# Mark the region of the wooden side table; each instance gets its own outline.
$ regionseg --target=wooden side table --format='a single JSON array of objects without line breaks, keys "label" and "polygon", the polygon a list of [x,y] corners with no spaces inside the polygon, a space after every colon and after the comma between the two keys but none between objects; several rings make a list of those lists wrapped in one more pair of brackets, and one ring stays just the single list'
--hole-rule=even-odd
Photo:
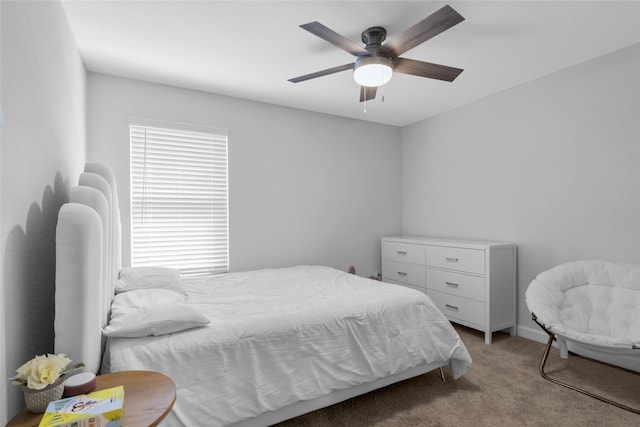
[{"label": "wooden side table", "polygon": [[[123,371],[96,376],[96,391],[121,385],[124,387],[123,426],[155,426],[162,421],[172,408],[176,398],[176,386],[170,378],[160,373],[149,371]],[[6,427],[38,427],[43,414],[33,414],[25,408],[20,412],[8,423]]]}]

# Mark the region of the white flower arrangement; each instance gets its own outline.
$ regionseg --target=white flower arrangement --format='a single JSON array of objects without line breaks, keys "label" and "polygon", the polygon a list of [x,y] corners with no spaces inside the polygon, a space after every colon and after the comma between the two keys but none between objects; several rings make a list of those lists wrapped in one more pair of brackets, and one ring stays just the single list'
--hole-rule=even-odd
[{"label": "white flower arrangement", "polygon": [[13,384],[26,386],[28,389],[41,390],[54,383],[60,378],[85,365],[82,363],[78,363],[70,367],[71,359],[67,358],[65,354],[60,353],[56,355],[50,354],[37,356],[24,364],[17,369],[15,377],[10,379]]}]

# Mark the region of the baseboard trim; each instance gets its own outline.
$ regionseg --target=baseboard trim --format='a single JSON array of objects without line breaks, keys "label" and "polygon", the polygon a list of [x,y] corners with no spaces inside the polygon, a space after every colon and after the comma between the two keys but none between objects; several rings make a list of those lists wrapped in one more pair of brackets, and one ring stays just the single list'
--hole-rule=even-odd
[{"label": "baseboard trim", "polygon": [[517,336],[518,336],[542,343],[546,343],[548,339],[548,335],[543,331],[539,328],[537,329],[526,326],[522,326],[518,325],[517,328]]}]

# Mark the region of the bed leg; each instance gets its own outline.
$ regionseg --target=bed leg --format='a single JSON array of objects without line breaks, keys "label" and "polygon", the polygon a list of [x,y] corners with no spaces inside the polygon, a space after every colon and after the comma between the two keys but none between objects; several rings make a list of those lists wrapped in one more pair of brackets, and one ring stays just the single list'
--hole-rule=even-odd
[{"label": "bed leg", "polygon": [[555,338],[555,334],[549,333],[549,338],[546,346],[543,355],[539,368],[539,371],[543,378],[551,382],[562,386],[586,395],[601,401],[615,406],[633,413],[640,414],[640,409],[635,409],[620,403],[598,395],[549,377],[544,371],[544,368],[553,342]]},{"label": "bed leg", "polygon": [[445,382],[445,378],[444,374],[443,369],[441,366],[439,369],[442,382]]}]

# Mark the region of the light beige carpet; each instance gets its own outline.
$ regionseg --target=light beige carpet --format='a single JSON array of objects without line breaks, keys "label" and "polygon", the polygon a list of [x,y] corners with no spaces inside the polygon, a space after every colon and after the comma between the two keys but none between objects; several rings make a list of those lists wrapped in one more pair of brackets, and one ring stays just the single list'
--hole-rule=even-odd
[{"label": "light beige carpet", "polygon": [[[442,383],[438,371],[429,373],[281,423],[277,427],[297,427],[376,426],[380,427],[449,426],[640,426],[640,416],[544,380],[537,371],[545,345],[529,340],[495,332],[493,345],[485,345],[482,332],[455,325],[472,356],[473,366],[461,379],[453,380],[445,367],[446,382]],[[560,360],[558,350],[553,348],[546,369],[548,375],[583,387],[593,392],[618,400],[634,408],[640,408],[640,374],[570,355],[568,360]]]}]

